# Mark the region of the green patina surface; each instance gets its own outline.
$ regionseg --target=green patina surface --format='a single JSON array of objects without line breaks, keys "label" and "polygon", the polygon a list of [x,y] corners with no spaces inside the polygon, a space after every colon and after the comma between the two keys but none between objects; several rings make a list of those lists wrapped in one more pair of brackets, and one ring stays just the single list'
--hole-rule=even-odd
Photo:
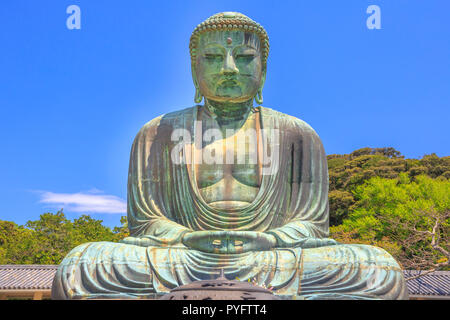
[{"label": "green patina surface", "polygon": [[[53,297],[60,299],[95,298],[150,298],[192,281],[216,278],[221,269],[228,279],[250,280],[266,287],[273,287],[275,294],[294,298],[315,299],[407,299],[407,291],[400,267],[390,255],[378,248],[362,245],[342,245],[328,238],[328,177],[325,153],[320,139],[313,129],[303,121],[268,108],[253,105],[253,100],[261,106],[269,46],[267,34],[261,26],[242,14],[228,12],[215,15],[198,26],[192,34],[190,47],[196,106],[160,116],[146,124],[137,135],[131,150],[128,189],[128,222],[131,235],[120,243],[101,242],[85,244],[74,249],[62,262],[54,281]],[[191,138],[180,145],[179,139],[173,139],[173,133],[181,131]],[[204,137],[211,132],[221,133],[213,139]],[[264,158],[270,153],[270,171]],[[174,155],[180,155],[181,163],[174,161]],[[208,157],[223,161],[207,162]],[[248,161],[236,161],[240,157]]]}]

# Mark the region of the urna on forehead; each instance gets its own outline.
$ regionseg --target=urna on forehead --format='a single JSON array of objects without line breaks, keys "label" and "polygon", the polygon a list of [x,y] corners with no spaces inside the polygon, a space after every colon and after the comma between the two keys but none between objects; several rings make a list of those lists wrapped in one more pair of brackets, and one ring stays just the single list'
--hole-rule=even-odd
[{"label": "urna on forehead", "polygon": [[[225,35],[227,31],[231,33],[228,34],[240,37],[241,43],[244,42],[257,44],[259,40],[258,48],[261,49],[263,65],[265,65],[269,54],[269,38],[265,29],[259,24],[243,14],[236,12],[221,12],[210,17],[198,25],[194,30],[191,36],[189,45],[191,56],[191,60],[195,63],[197,51],[201,41],[206,41],[212,39],[209,37],[219,37],[221,42],[225,41],[230,37],[233,42],[239,40]],[[253,40],[254,38],[258,38],[258,40]]]},{"label": "urna on forehead", "polygon": [[203,48],[209,45],[213,44],[217,44],[225,46],[247,45],[258,50],[261,48],[261,42],[259,37],[255,33],[238,30],[225,30],[221,31],[211,31],[203,33],[199,37],[198,44],[198,48]]}]

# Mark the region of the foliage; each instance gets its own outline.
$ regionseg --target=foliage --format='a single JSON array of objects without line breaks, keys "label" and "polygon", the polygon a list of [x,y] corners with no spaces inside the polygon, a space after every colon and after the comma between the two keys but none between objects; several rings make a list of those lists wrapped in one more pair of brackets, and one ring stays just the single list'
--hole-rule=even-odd
[{"label": "foliage", "polygon": [[343,219],[347,217],[349,209],[355,202],[354,198],[352,193],[345,191],[337,190],[333,190],[329,192],[329,199],[330,213],[332,212],[334,214],[330,214],[330,225],[334,226],[342,223]]},{"label": "foliage", "polygon": [[127,216],[122,216],[120,220],[121,224],[121,226],[119,227],[114,227],[113,231],[116,236],[116,238],[120,240],[125,238],[129,236],[129,231],[128,227]]},{"label": "foliage", "polygon": [[330,208],[330,225],[333,226],[339,225],[352,209],[352,206],[355,202],[353,194],[357,187],[362,185],[368,180],[374,177],[393,179],[398,177],[400,173],[407,173],[409,177],[414,180],[417,176],[424,174],[432,178],[445,179],[450,179],[450,157],[445,157],[439,158],[436,154],[426,155],[421,159],[405,159],[400,152],[392,148],[361,148],[349,154],[339,155],[334,154],[327,157],[329,170],[329,182],[330,190],[329,194]]},{"label": "foliage", "polygon": [[[97,220],[87,215],[83,215],[77,219],[71,221],[66,218],[62,210],[55,213],[45,213],[41,215],[39,220],[33,221],[28,221],[25,226],[19,226],[13,222],[5,221],[0,221],[0,264],[59,264],[71,249],[83,243],[101,241],[118,241],[127,235],[124,226],[114,228],[114,230],[102,225],[102,220]],[[122,217],[121,222],[126,224],[126,218]]]},{"label": "foliage", "polygon": [[[332,237],[343,243],[365,243],[382,247],[392,254],[400,263],[409,268],[421,269],[448,265],[448,256],[444,253],[449,251],[449,231],[450,223],[449,219],[450,205],[450,181],[446,179],[434,179],[425,175],[416,176],[413,180],[408,173],[404,172],[399,174],[397,178],[390,179],[375,177],[355,189],[353,193],[356,201],[348,215],[341,225],[330,228]],[[433,236],[437,243],[441,250],[433,242]]]}]

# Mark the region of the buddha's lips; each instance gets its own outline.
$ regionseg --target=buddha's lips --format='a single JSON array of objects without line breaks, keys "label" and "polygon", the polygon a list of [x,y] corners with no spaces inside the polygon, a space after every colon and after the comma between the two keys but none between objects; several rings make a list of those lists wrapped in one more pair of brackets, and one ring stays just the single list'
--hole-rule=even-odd
[{"label": "buddha's lips", "polygon": [[223,80],[222,80],[218,82],[218,86],[238,86],[239,84],[239,82],[235,80],[229,79],[225,79]]}]

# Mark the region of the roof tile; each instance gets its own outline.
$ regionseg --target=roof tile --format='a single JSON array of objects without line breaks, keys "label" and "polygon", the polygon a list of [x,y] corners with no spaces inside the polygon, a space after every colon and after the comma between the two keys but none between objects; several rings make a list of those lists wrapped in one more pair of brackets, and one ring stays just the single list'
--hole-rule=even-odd
[{"label": "roof tile", "polygon": [[[435,271],[435,272],[427,274],[415,279],[408,280],[407,283],[408,290],[410,295],[417,295],[440,296],[450,296],[450,271]],[[410,278],[420,274],[420,273],[424,273],[427,271],[407,270],[403,270],[405,278]]]},{"label": "roof tile", "polygon": [[53,279],[59,265],[0,265],[0,289],[6,290],[21,289],[25,290],[34,289],[51,289]]}]

